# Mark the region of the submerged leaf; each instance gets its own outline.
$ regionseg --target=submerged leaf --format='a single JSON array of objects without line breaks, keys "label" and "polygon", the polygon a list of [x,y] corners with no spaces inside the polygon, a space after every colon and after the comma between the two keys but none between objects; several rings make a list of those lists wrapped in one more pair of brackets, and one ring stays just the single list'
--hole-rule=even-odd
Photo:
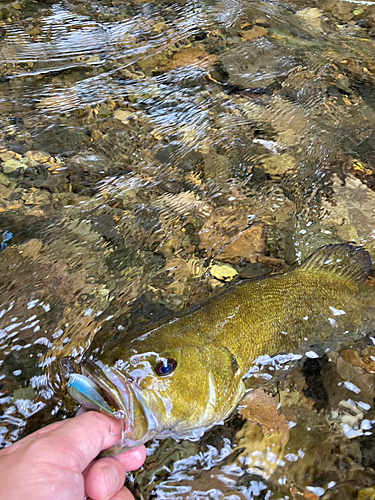
[{"label": "submerged leaf", "polygon": [[245,448],[237,459],[242,463],[246,463],[248,470],[267,478],[273,473],[284,454],[285,446],[289,437],[289,427],[285,419],[284,415],[278,413],[276,401],[261,389],[257,389],[250,393],[242,402],[239,412],[247,421],[240,431],[236,435],[238,442],[238,448]]},{"label": "submerged leaf", "polygon": [[229,281],[233,279],[238,273],[232,266],[228,265],[229,264],[223,265],[215,264],[210,270],[211,275],[216,278],[223,281]]},{"label": "submerged leaf", "polygon": [[282,432],[285,436],[285,442],[287,441],[289,433],[289,427],[285,420],[284,415],[280,415],[277,409],[277,403],[274,398],[270,396],[262,389],[256,389],[247,395],[241,403],[239,412],[247,421],[256,423],[261,426],[264,435],[268,434],[271,432]]}]

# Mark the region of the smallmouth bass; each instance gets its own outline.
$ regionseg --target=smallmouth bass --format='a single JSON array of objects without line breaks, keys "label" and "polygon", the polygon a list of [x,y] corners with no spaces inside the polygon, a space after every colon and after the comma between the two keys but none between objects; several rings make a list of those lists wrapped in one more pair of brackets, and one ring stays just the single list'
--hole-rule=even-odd
[{"label": "smallmouth bass", "polygon": [[272,356],[281,353],[298,352],[307,341],[321,341],[333,335],[363,333],[369,332],[375,325],[375,289],[365,283],[371,268],[371,256],[362,248],[347,244],[324,246],[312,254],[307,260],[294,270],[255,281],[242,282],[200,303],[142,334],[126,341],[118,335],[108,350],[93,343],[81,364],[82,374],[94,380],[111,407],[125,416],[124,438],[105,454],[117,453],[155,438],[188,438],[200,436],[204,431],[228,417],[235,408],[245,392],[243,379],[257,358],[266,354]]}]

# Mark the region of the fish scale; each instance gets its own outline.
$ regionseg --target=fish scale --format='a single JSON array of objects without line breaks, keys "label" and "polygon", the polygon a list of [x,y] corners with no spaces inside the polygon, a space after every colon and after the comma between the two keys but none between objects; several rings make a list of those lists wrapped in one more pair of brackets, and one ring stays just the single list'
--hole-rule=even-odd
[{"label": "fish scale", "polygon": [[364,284],[371,268],[371,258],[363,248],[347,244],[325,246],[315,252],[299,267],[287,273],[241,283],[202,302],[174,317],[129,340],[129,332],[123,337],[117,335],[109,346],[94,342],[82,363],[85,373],[90,374],[115,409],[123,412],[127,420],[123,439],[106,453],[117,453],[155,438],[173,437],[178,438],[196,438],[209,428],[225,419],[234,410],[245,391],[244,378],[257,358],[264,355],[272,356],[282,353],[301,353],[305,345],[330,339],[338,339],[343,335],[352,340],[357,333],[364,334],[373,329],[375,314],[375,296],[373,287]]}]

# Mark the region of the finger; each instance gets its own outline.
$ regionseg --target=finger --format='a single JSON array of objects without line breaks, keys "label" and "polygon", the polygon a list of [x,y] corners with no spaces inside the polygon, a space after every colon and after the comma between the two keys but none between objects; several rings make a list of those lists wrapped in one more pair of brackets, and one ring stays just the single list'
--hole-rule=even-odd
[{"label": "finger", "polygon": [[[146,449],[144,445],[138,447],[124,452],[114,457],[121,462],[125,469],[125,471],[131,471],[140,468],[143,464],[146,458]],[[85,480],[89,471],[95,462],[94,459],[87,467],[83,472]],[[100,459],[100,461],[104,459]]]},{"label": "finger", "polygon": [[[49,437],[56,439],[56,442],[63,446],[65,450],[69,450],[69,455],[75,459],[72,461],[71,468],[82,472],[93,459],[103,450],[115,444],[121,431],[121,422],[115,419],[97,412],[90,411],[71,419],[64,421],[63,424],[49,433]],[[65,461],[67,464],[67,456]]]},{"label": "finger", "polygon": [[65,421],[60,421],[46,426],[36,431],[32,434],[26,436],[10,446],[1,450],[0,449],[0,454],[3,456],[10,454],[14,452],[22,446],[38,435],[46,434],[46,433],[50,432],[64,424]]},{"label": "finger", "polygon": [[[32,434],[33,436],[40,435],[50,432],[58,428],[62,425],[64,425],[65,422],[69,420],[68,418],[67,420],[59,421],[60,422],[55,422],[39,429]],[[27,435],[25,439],[28,437]]]},{"label": "finger", "polygon": [[130,471],[135,470],[142,466],[145,460],[146,456],[146,449],[143,445],[138,447],[124,452],[115,456],[123,465],[126,471]]},{"label": "finger", "polygon": [[113,496],[110,500],[134,500],[134,498],[131,492],[126,488],[123,488]]},{"label": "finger", "polygon": [[122,487],[125,481],[125,469],[121,462],[114,457],[106,457],[94,463],[87,473],[85,480],[85,489],[88,496],[93,500],[107,500],[117,493]]}]

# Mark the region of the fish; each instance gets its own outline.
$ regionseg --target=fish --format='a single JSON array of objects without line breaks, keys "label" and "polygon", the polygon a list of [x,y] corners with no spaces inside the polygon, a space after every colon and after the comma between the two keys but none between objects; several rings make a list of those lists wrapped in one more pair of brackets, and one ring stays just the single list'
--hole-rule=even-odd
[{"label": "fish", "polygon": [[[82,375],[95,382],[94,386],[113,411],[119,411],[124,415],[125,427],[122,437],[106,454],[116,454],[156,438],[196,439],[213,426],[223,421],[235,410],[246,391],[244,380],[258,358],[267,355],[272,356],[282,353],[300,352],[308,344],[341,337],[351,339],[357,334],[364,335],[371,331],[375,322],[375,288],[365,283],[372,266],[370,255],[362,247],[346,243],[324,246],[317,250],[298,267],[283,274],[277,274],[251,281],[243,281],[146,330],[140,334],[115,334],[109,345],[100,341],[91,345],[80,364]],[[83,395],[77,400],[84,401]]]}]

